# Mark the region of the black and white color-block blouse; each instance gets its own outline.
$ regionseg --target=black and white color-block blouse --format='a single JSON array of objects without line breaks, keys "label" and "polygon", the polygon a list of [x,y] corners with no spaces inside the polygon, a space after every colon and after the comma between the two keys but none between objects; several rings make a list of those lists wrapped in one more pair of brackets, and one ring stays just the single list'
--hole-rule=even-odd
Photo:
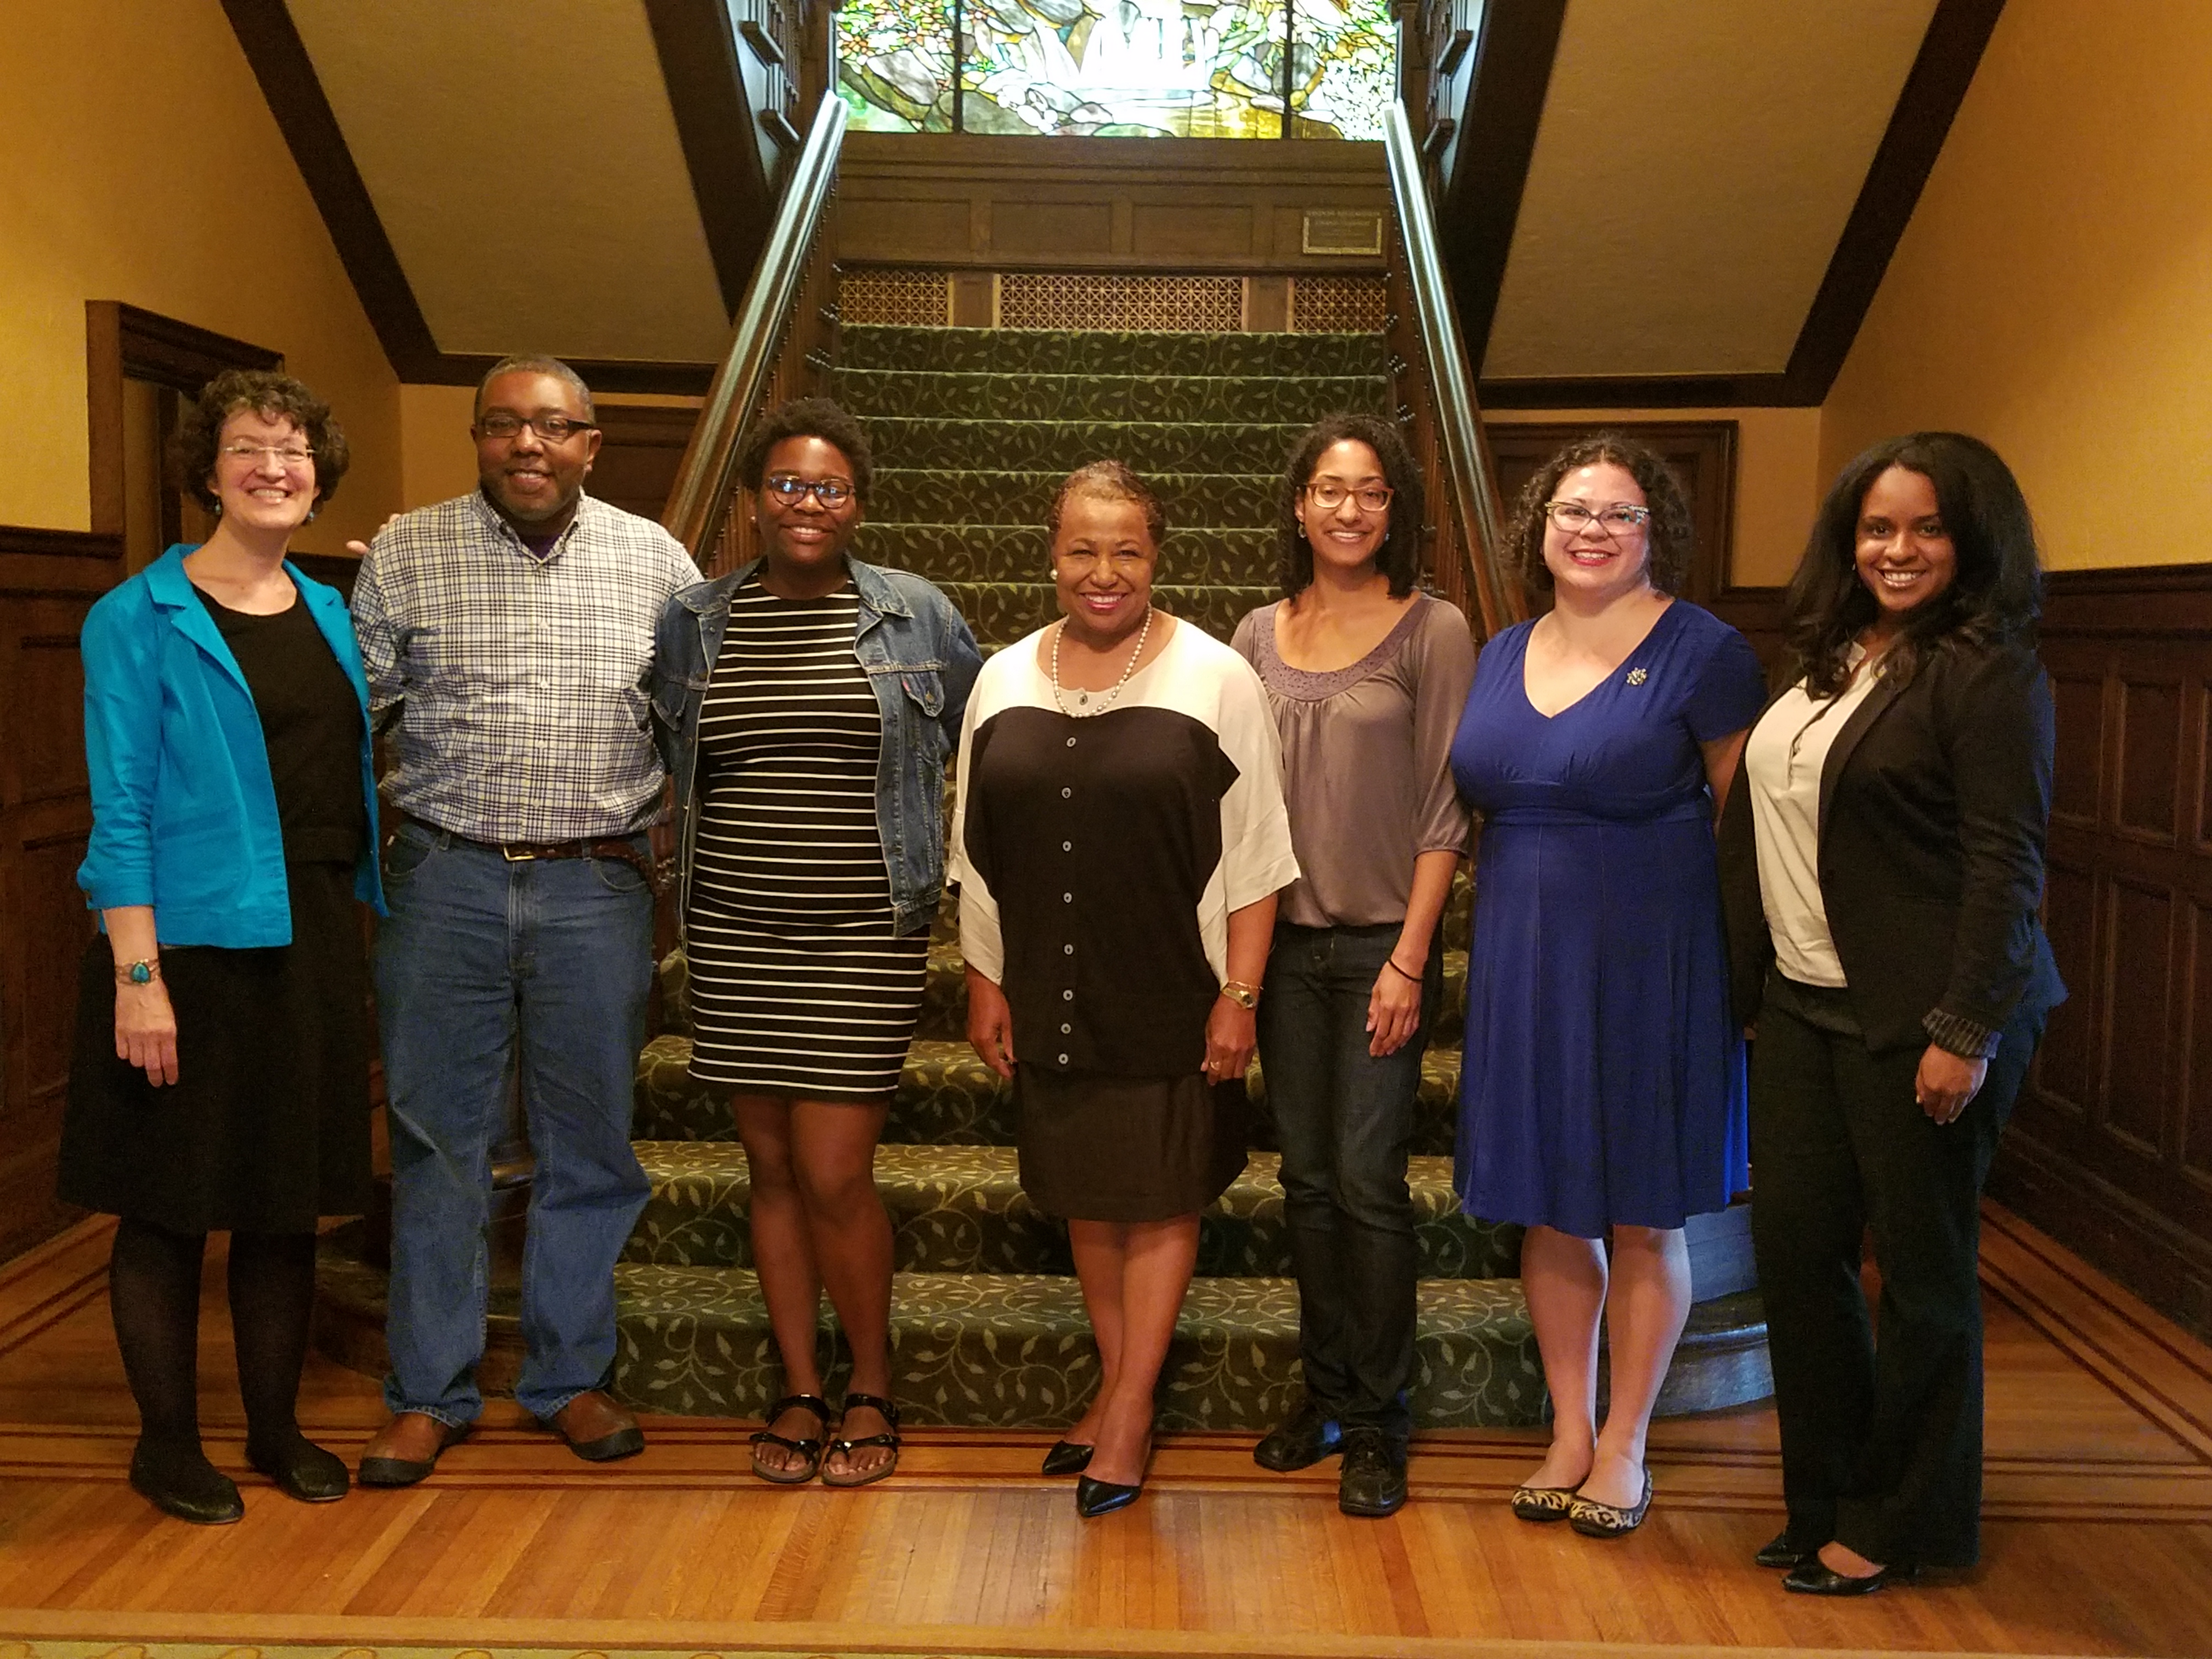
[{"label": "black and white color-block blouse", "polygon": [[1225,975],[1228,915],[1292,883],[1297,875],[1285,806],[1278,735],[1258,677],[1241,656],[1194,627],[1179,623],[1159,655],[1129,679],[1105,714],[1080,719],[1061,712],[1039,659],[1040,632],[999,653],[981,671],[963,725],[950,868],[960,888],[961,941],[967,963],[1002,987],[1012,1007],[1013,1050],[1024,1065],[1136,1076],[1179,1076],[1201,1069],[1206,1019]]}]

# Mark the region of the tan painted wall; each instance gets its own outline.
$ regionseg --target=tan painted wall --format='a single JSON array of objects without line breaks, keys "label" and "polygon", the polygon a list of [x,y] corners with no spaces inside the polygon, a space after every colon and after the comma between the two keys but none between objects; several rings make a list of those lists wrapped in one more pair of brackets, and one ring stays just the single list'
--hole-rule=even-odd
[{"label": "tan painted wall", "polygon": [[[1825,479],[1863,446],[1897,432],[1937,426],[1964,429],[1990,441],[2016,470],[2039,519],[2048,562],[2057,568],[2192,562],[2212,558],[2212,7],[2199,0],[2010,0],[1856,343],[1822,411],[1821,471]],[[2129,502],[2155,503],[2155,519],[2139,532]]]},{"label": "tan painted wall", "polygon": [[1820,489],[1820,410],[1809,408],[1709,408],[1559,410],[1485,410],[1484,420],[1490,424],[1593,422],[1735,420],[1738,424],[1737,469],[1731,565],[1727,579],[1733,586],[1776,586],[1788,581],[1803,547]]},{"label": "tan painted wall", "polygon": [[0,447],[0,522],[76,530],[89,526],[84,302],[112,299],[284,352],[288,368],[331,403],[354,445],[355,465],[331,509],[297,538],[302,551],[337,552],[346,537],[372,529],[400,502],[398,386],[216,0],[69,0],[0,32],[0,363],[6,364],[9,441]]}]

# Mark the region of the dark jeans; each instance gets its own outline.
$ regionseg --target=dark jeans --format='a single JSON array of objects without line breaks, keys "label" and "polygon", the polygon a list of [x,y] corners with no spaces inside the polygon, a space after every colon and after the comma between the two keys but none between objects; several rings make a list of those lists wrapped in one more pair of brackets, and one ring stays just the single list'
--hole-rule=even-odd
[{"label": "dark jeans", "polygon": [[[2045,1022],[2039,1011],[2008,1025],[1981,1089],[1952,1124],[1937,1126],[1914,1101],[1922,1046],[1871,1054],[1850,1017],[1845,994],[1771,978],[1759,1021],[1750,1077],[1754,1242],[1775,1381],[1790,1540],[1808,1550],[1834,1539],[1876,1563],[1963,1568],[1978,1559],[1983,1432],[1983,1325],[1978,1279],[1978,1197]],[[1877,1339],[1861,1286],[1862,1237],[1869,1226],[1881,1280]]]},{"label": "dark jeans", "polygon": [[1396,1054],[1370,1057],[1366,1018],[1371,990],[1401,933],[1401,925],[1311,929],[1283,922],[1276,928],[1257,1022],[1267,1108],[1281,1145],[1286,1218],[1301,1298],[1301,1359],[1308,1395],[1341,1425],[1379,1427],[1402,1442],[1411,1430],[1407,1395],[1413,1364],[1417,1259],[1413,1212],[1406,1180],[1424,1047],[1441,988],[1437,952],[1431,952],[1420,1029]]}]

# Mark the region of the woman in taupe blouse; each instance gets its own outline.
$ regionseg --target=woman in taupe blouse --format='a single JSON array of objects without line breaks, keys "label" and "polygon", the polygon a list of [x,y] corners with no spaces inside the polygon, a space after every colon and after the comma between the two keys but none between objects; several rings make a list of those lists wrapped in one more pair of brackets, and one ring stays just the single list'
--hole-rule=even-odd
[{"label": "woman in taupe blouse", "polygon": [[1413,1213],[1406,1179],[1424,1042],[1440,984],[1434,936],[1469,827],[1448,769],[1449,748],[1473,678],[1475,653],[1467,621],[1451,604],[1415,590],[1423,501],[1419,475],[1392,424],[1369,415],[1330,416],[1307,432],[1292,454],[1280,491],[1279,576],[1285,599],[1246,616],[1231,641],[1261,674],[1283,744],[1285,793],[1301,878],[1283,894],[1259,1013],[1258,1047],[1281,1150],[1286,1214],[1301,1297],[1301,1354],[1308,1398],[1255,1449],[1263,1468],[1302,1468],[1340,1449],[1340,1506],[1348,1515],[1387,1516],[1404,1504],[1417,1268]]}]

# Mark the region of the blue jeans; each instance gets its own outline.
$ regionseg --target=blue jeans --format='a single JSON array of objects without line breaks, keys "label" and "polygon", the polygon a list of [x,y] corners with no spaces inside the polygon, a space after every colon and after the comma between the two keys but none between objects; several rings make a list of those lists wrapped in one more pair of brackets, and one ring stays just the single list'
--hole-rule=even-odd
[{"label": "blue jeans", "polygon": [[1266,1103],[1281,1146],[1286,1218],[1301,1301],[1300,1352],[1307,1395],[1342,1425],[1378,1427],[1402,1442],[1411,1430],[1407,1398],[1414,1354],[1417,1245],[1407,1176],[1423,1053],[1441,988],[1437,954],[1431,951],[1420,1030],[1395,1054],[1373,1058],[1365,1025],[1370,993],[1401,933],[1400,924],[1316,929],[1282,922],[1275,931],[1257,1023]]},{"label": "blue jeans", "polygon": [[616,860],[507,860],[497,850],[409,823],[398,830],[385,857],[390,916],[380,927],[375,966],[394,1176],[386,1405],[460,1425],[482,1408],[474,1371],[483,1351],[489,1276],[487,1237],[491,1149],[502,1136],[517,1068],[535,1164],[522,1267],[521,1322],[526,1352],[515,1394],[524,1407],[543,1419],[611,1378],[617,1343],[612,1271],[648,1193],[629,1141],[634,1079],[652,967],[653,893],[640,870]]}]

